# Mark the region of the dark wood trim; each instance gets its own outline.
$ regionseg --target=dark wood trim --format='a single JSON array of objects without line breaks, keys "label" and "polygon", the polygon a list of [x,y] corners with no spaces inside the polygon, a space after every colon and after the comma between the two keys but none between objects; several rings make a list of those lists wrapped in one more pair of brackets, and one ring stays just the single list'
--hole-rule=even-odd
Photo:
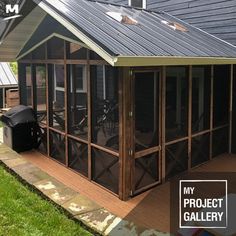
[{"label": "dark wood trim", "polygon": [[192,134],[191,138],[192,136],[192,138],[197,137],[203,135],[207,133],[210,133],[211,132],[209,128],[208,130],[206,130],[196,133]]},{"label": "dark wood trim", "polygon": [[157,152],[161,150],[161,146],[157,146],[155,147],[154,147],[140,151],[135,153],[135,157],[133,158],[137,159],[144,156]]},{"label": "dark wood trim", "polygon": [[166,142],[166,137],[165,133],[166,123],[165,121],[166,117],[166,68],[164,65],[162,68],[161,81],[162,79],[162,94],[161,99],[162,97],[162,101],[161,110],[162,108],[161,117],[161,144],[162,148],[161,153],[161,181],[164,182],[165,182],[165,178],[166,160],[165,156]]},{"label": "dark wood trim", "polygon": [[68,64],[72,64],[72,65],[76,64],[83,65],[87,65],[87,61],[88,63],[87,59],[83,60],[79,60],[65,59],[65,63]]},{"label": "dark wood trim", "polygon": [[48,64],[46,64],[46,102],[47,122],[46,131],[47,129],[47,155],[50,156],[50,144],[49,140],[50,142],[49,127],[49,84],[48,80],[49,82],[48,69]]},{"label": "dark wood trim", "polygon": [[122,140],[124,136],[123,131],[123,110],[122,112],[123,104],[123,91],[122,87],[123,83],[123,72],[122,68],[118,68],[118,90],[119,116],[119,158],[119,198],[122,199],[123,199],[123,144]]},{"label": "dark wood trim", "polygon": [[72,139],[81,143],[86,144],[88,145],[88,141],[80,138],[76,136],[69,134],[67,134],[68,138],[71,139]]},{"label": "dark wood trim", "polygon": [[165,142],[165,146],[171,145],[179,142],[188,140],[189,138],[190,137],[186,136],[185,137],[173,140],[174,141],[170,141],[166,143]]},{"label": "dark wood trim", "polygon": [[49,130],[53,131],[64,136],[65,136],[65,132],[63,131],[61,131],[55,128],[49,126]]},{"label": "dark wood trim", "polygon": [[220,129],[222,129],[230,126],[228,125],[230,124],[227,124],[223,125],[213,128],[212,131],[216,131]]},{"label": "dark wood trim", "polygon": [[67,137],[68,131],[68,111],[69,113],[68,106],[68,98],[69,90],[67,74],[67,69],[66,58],[67,54],[66,49],[66,42],[64,39],[63,43],[64,41],[64,97],[65,115],[65,148],[65,164],[68,168],[69,164],[69,158],[68,141],[68,135]]},{"label": "dark wood trim", "polygon": [[128,68],[121,68],[123,69],[121,74],[120,75],[120,80],[121,78],[120,84],[122,91],[120,94],[120,98],[122,95],[122,99],[120,102],[123,104],[120,104],[121,109],[120,112],[120,116],[122,120],[122,124],[121,125],[122,131],[120,131],[120,136],[123,135],[120,138],[122,145],[122,150],[120,150],[121,155],[120,158],[121,159],[120,174],[121,174],[120,178],[122,190],[120,190],[120,197],[122,200],[126,200],[130,197],[131,193],[131,182],[132,184],[131,171],[133,170],[132,165],[133,161],[132,160],[133,156],[131,152],[130,151],[133,147],[132,136],[133,132],[131,122],[132,124],[132,116],[130,112],[132,112],[131,103],[131,99],[132,95],[131,90],[131,79],[130,68],[126,67]]},{"label": "dark wood trim", "polygon": [[191,168],[191,159],[192,143],[192,66],[189,66],[188,83],[188,89],[189,87],[188,96],[189,94],[188,103],[188,170],[192,169]]},{"label": "dark wood trim", "polygon": [[[64,61],[66,60],[66,64],[76,64],[87,65],[88,60],[87,59],[83,60],[78,60],[68,59],[35,59],[22,59],[24,60],[19,60],[19,63],[32,64],[30,63],[37,64],[64,64]],[[90,60],[90,65],[109,65],[106,61],[100,60]]]},{"label": "dark wood trim", "polygon": [[43,59],[32,60],[28,59],[26,60],[20,60],[20,63],[25,63],[40,64],[64,64],[64,59],[49,59],[43,60],[45,59],[41,60]]},{"label": "dark wood trim", "polygon": [[233,65],[230,65],[230,96],[229,101],[230,99],[229,104],[229,152],[231,155],[232,151],[232,136],[233,120],[233,91],[234,75],[234,70]]},{"label": "dark wood trim", "polygon": [[213,114],[214,116],[213,112],[214,104],[213,98],[214,100],[214,67],[215,66],[211,65],[211,83],[210,100],[210,155],[209,159],[212,159],[213,153],[213,146],[212,148],[213,142],[213,136],[212,132],[213,128]]},{"label": "dark wood trim", "polygon": [[88,125],[87,123],[88,127],[88,177],[90,181],[92,178],[92,149],[91,145],[92,139],[92,93],[91,89],[92,81],[90,69],[89,51],[87,48],[87,66],[86,70],[87,82],[87,107],[88,107],[87,111],[88,121],[87,119]]},{"label": "dark wood trim", "polygon": [[95,148],[110,154],[114,156],[119,157],[119,152],[114,151],[101,146],[93,143],[91,143],[91,146]]},{"label": "dark wood trim", "polygon": [[158,143],[160,148],[158,158],[158,168],[157,166],[159,173],[159,177],[160,183],[162,180],[162,169],[161,164],[162,158],[161,160],[162,152],[162,145],[161,147],[162,141],[162,75],[163,71],[161,70],[156,74],[160,77],[158,78],[159,84],[159,91],[158,95],[159,103],[159,108],[158,113],[159,111],[158,118],[158,127],[159,141]]}]

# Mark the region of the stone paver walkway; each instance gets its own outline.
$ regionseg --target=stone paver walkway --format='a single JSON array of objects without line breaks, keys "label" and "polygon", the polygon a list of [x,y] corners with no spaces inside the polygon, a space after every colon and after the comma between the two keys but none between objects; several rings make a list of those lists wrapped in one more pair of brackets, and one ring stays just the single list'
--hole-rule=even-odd
[{"label": "stone paver walkway", "polygon": [[12,150],[4,144],[0,144],[0,162],[16,173],[20,177],[45,195],[54,202],[62,207],[73,215],[73,217],[77,219],[100,234],[104,235],[119,236],[139,235],[143,236],[156,235],[160,236],[169,234],[159,232],[156,230],[143,228],[136,225],[132,222],[129,222],[118,217],[100,206],[95,202],[75,191],[69,188],[37,167],[30,163],[20,155]]}]

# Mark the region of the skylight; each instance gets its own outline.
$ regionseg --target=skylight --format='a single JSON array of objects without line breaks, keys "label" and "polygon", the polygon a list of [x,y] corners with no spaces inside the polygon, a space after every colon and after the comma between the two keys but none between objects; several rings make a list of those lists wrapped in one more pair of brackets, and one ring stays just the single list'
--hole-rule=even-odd
[{"label": "skylight", "polygon": [[186,27],[176,22],[169,22],[165,20],[163,20],[160,22],[168,26],[174,30],[177,30],[183,32],[187,32],[188,30]]},{"label": "skylight", "polygon": [[117,12],[106,12],[106,14],[110,16],[112,18],[121,23],[125,24],[134,25],[138,24],[138,21],[137,21],[131,17],[127,15]]}]

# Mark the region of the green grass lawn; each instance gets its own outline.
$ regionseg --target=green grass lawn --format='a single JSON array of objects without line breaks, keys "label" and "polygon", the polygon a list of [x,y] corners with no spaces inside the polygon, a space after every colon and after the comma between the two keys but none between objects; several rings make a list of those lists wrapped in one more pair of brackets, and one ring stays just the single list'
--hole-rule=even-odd
[{"label": "green grass lawn", "polygon": [[14,177],[7,172],[0,166],[0,235],[9,236],[22,236],[35,235],[39,236],[43,235],[54,236],[91,235],[90,233],[85,230],[77,223],[72,220],[68,219],[63,213],[49,202],[43,199],[35,193],[31,191],[23,185]]}]

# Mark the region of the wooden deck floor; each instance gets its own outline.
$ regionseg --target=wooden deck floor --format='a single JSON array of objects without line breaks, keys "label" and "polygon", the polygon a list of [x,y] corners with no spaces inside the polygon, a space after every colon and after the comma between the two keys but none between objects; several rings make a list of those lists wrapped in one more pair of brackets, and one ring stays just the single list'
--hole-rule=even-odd
[{"label": "wooden deck floor", "polygon": [[[170,182],[158,186],[126,202],[120,200],[111,194],[81,177],[74,172],[53,161],[37,152],[32,151],[21,154],[23,157],[69,187],[77,191],[93,200],[116,215],[126,219],[132,221],[141,226],[158,229],[164,232],[169,232],[170,224]],[[223,172],[236,172],[236,155],[223,155],[195,169],[194,171]]]}]

